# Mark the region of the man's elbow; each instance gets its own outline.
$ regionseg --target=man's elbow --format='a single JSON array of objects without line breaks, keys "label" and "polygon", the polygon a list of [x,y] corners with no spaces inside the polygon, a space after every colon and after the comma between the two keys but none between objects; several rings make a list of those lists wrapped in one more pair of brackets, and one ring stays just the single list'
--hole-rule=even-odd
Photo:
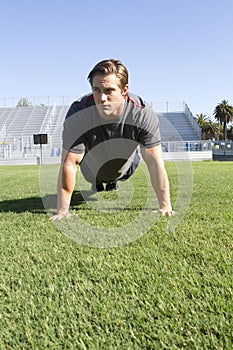
[{"label": "man's elbow", "polygon": [[164,163],[161,150],[161,147],[157,146],[154,147],[141,150],[142,157],[145,162],[147,165],[148,166],[154,165],[159,166],[164,166]]}]

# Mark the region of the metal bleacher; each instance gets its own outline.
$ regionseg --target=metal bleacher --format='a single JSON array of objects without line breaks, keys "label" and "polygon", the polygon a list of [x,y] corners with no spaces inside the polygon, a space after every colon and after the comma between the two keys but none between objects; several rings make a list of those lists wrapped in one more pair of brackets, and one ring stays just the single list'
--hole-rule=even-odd
[{"label": "metal bleacher", "polygon": [[[53,106],[38,106],[22,107],[0,108],[0,160],[7,159],[32,159],[32,164],[38,158],[39,146],[34,144],[33,139],[33,134],[48,134],[48,144],[43,146],[45,157],[50,158],[59,158],[61,152],[63,124],[69,105],[55,105]],[[162,138],[162,142],[167,145],[170,142],[201,141],[201,135],[200,128],[186,105],[186,107],[183,111],[173,112],[158,113]]]},{"label": "metal bleacher", "polygon": [[46,133],[51,136],[51,144],[52,148],[61,148],[62,138],[63,123],[67,112],[69,107],[70,106],[53,106],[50,111],[50,112],[46,121],[47,122],[42,125],[40,132],[42,133]]},{"label": "metal bleacher", "polygon": [[194,128],[187,116],[185,112],[171,112],[167,113],[159,113],[160,126],[161,132],[161,136],[163,141],[182,141],[180,140],[187,141],[195,141],[200,139],[200,133],[198,128]]}]

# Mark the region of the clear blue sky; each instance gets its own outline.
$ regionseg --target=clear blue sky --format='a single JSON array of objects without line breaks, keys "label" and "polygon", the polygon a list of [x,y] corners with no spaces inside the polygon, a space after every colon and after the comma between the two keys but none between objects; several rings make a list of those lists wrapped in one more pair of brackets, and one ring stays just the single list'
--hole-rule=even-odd
[{"label": "clear blue sky", "polygon": [[91,68],[100,60],[107,58],[119,58],[128,68],[130,75],[130,91],[140,95],[150,102],[165,101],[186,101],[194,114],[204,113],[211,117],[215,106],[225,98],[233,105],[233,0],[174,0],[114,1],[42,0],[38,1],[20,0],[8,0],[1,3],[0,33],[1,37],[0,92],[0,99],[14,97],[47,96],[80,96],[91,90],[86,78]]}]

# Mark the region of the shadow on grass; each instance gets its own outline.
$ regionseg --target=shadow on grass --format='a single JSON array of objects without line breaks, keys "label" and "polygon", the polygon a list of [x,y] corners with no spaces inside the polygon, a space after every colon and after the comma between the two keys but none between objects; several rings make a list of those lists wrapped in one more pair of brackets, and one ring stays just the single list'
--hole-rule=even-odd
[{"label": "shadow on grass", "polygon": [[[19,199],[15,199],[0,201],[0,213],[7,212],[21,213],[25,212],[29,212],[39,214],[46,214],[46,209],[52,209],[56,210],[57,194],[47,195],[43,197],[32,197]],[[74,191],[72,196],[71,205],[79,205],[85,202],[84,197],[89,199],[90,195],[92,195],[92,191],[85,191],[87,192],[82,191],[83,197],[80,191]]]},{"label": "shadow on grass", "polygon": [[[51,195],[47,195],[43,197],[32,197],[17,199],[15,199],[0,201],[0,213],[4,213],[11,212],[19,214],[21,213],[28,212],[38,214],[45,214],[49,211],[53,211],[56,212],[56,207],[57,197],[56,193]],[[96,201],[97,199],[92,197],[93,193],[90,191],[74,191],[71,201],[71,209],[79,206],[83,204],[87,201]],[[121,211],[136,211],[140,210],[147,209],[136,206],[137,207],[128,207],[124,208],[120,208]],[[112,207],[110,208],[105,208],[105,211],[119,210],[119,207]],[[87,206],[84,210],[92,210],[92,208]]]}]

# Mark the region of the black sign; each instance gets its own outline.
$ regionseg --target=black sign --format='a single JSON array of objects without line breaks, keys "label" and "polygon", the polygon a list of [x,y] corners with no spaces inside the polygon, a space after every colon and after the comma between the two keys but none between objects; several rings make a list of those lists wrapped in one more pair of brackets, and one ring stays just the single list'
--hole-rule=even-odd
[{"label": "black sign", "polygon": [[34,133],[33,137],[34,141],[34,144],[46,144],[48,143],[48,139],[47,134],[37,134],[35,135]]}]

